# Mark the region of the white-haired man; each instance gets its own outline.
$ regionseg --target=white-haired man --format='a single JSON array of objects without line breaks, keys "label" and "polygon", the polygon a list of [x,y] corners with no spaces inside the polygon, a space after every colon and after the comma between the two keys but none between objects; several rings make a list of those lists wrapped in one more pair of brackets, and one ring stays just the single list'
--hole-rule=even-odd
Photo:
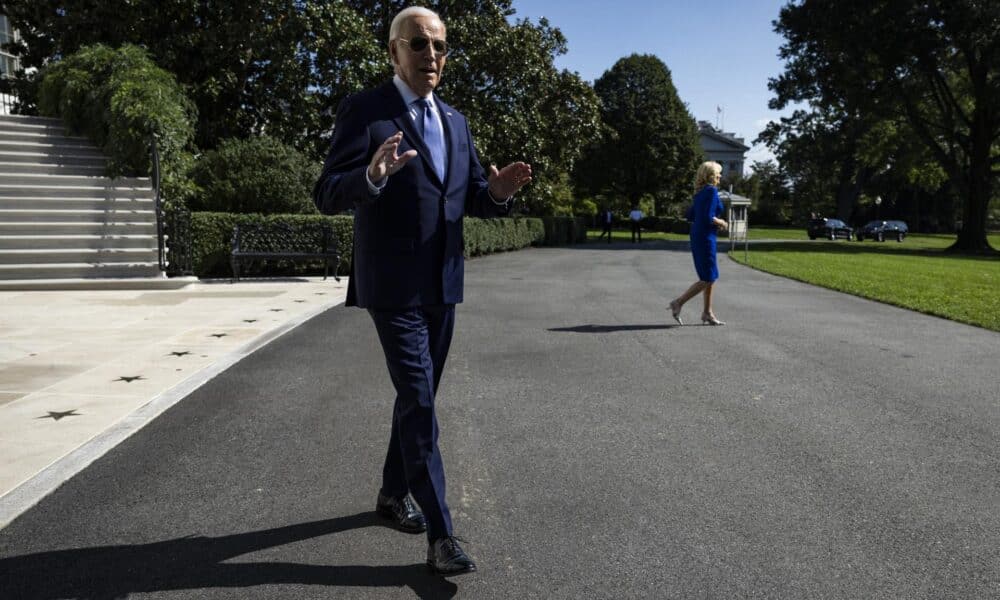
[{"label": "white-haired man", "polygon": [[434,572],[447,575],[476,571],[476,565],[456,541],[445,496],[445,476],[439,448],[434,400],[450,345],[454,325],[455,305],[463,300],[463,216],[499,216],[509,213],[512,195],[531,180],[531,167],[519,161],[498,170],[491,165],[487,174],[481,167],[466,118],[432,93],[440,81],[449,51],[445,26],[436,13],[424,8],[410,7],[400,12],[391,24],[388,48],[395,73],[392,81],[345,99],[338,109],[331,149],[313,193],[317,207],[326,215],[354,209],[355,235],[347,304],[369,309],[396,393],[391,433],[375,510],[402,531],[428,534],[427,563]]}]

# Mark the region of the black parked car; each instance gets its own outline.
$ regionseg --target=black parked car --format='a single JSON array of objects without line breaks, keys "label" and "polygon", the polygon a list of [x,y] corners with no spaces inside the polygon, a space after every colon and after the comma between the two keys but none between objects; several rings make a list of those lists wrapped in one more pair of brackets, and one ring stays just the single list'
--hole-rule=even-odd
[{"label": "black parked car", "polygon": [[814,240],[818,237],[824,237],[831,240],[838,238],[843,238],[849,241],[853,239],[853,231],[847,224],[840,220],[829,218],[820,218],[810,220],[807,229],[807,233],[810,239]]},{"label": "black parked car", "polygon": [[873,239],[881,242],[888,238],[894,238],[898,242],[902,242],[908,233],[908,227],[905,222],[896,220],[882,221],[869,221],[857,234],[858,242],[866,238]]}]

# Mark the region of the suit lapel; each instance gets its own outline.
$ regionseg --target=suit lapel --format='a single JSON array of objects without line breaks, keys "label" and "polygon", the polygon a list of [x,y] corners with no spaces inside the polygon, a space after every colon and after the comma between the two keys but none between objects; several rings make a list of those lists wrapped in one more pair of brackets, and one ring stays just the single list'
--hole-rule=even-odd
[{"label": "suit lapel", "polygon": [[438,107],[444,129],[448,165],[446,173],[446,179],[451,179],[452,174],[456,172],[457,167],[458,153],[457,151],[461,143],[460,136],[462,132],[458,131],[459,127],[454,122],[454,118],[455,111],[449,106],[439,99],[437,99]]}]

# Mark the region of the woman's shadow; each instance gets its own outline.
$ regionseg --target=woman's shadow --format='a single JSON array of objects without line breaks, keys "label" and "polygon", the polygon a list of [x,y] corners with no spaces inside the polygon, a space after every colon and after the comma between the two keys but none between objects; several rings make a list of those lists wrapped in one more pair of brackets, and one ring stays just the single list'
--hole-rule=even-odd
[{"label": "woman's shadow", "polygon": [[374,511],[354,515],[220,537],[187,537],[147,544],[97,547],[44,552],[0,559],[0,589],[4,598],[109,600],[125,598],[134,593],[188,589],[237,588],[273,584],[293,584],[326,586],[409,587],[422,599],[452,598],[458,589],[456,585],[431,573],[423,563],[401,566],[323,566],[292,563],[259,562],[227,563],[223,561],[259,550],[344,531],[378,525]]}]

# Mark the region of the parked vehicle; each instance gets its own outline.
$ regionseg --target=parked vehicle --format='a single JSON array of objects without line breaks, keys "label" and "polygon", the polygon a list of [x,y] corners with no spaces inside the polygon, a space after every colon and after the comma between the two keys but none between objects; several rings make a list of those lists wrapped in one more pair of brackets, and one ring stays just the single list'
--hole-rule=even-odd
[{"label": "parked vehicle", "polygon": [[824,237],[830,240],[834,240],[839,237],[849,241],[853,239],[853,231],[847,224],[840,220],[829,218],[819,218],[810,220],[807,229],[807,233],[810,239],[814,240],[819,237]]},{"label": "parked vehicle", "polygon": [[857,237],[858,241],[868,238],[881,242],[888,238],[894,238],[898,242],[902,242],[908,233],[908,227],[905,222],[896,220],[882,221],[877,220],[869,222],[857,232]]}]

